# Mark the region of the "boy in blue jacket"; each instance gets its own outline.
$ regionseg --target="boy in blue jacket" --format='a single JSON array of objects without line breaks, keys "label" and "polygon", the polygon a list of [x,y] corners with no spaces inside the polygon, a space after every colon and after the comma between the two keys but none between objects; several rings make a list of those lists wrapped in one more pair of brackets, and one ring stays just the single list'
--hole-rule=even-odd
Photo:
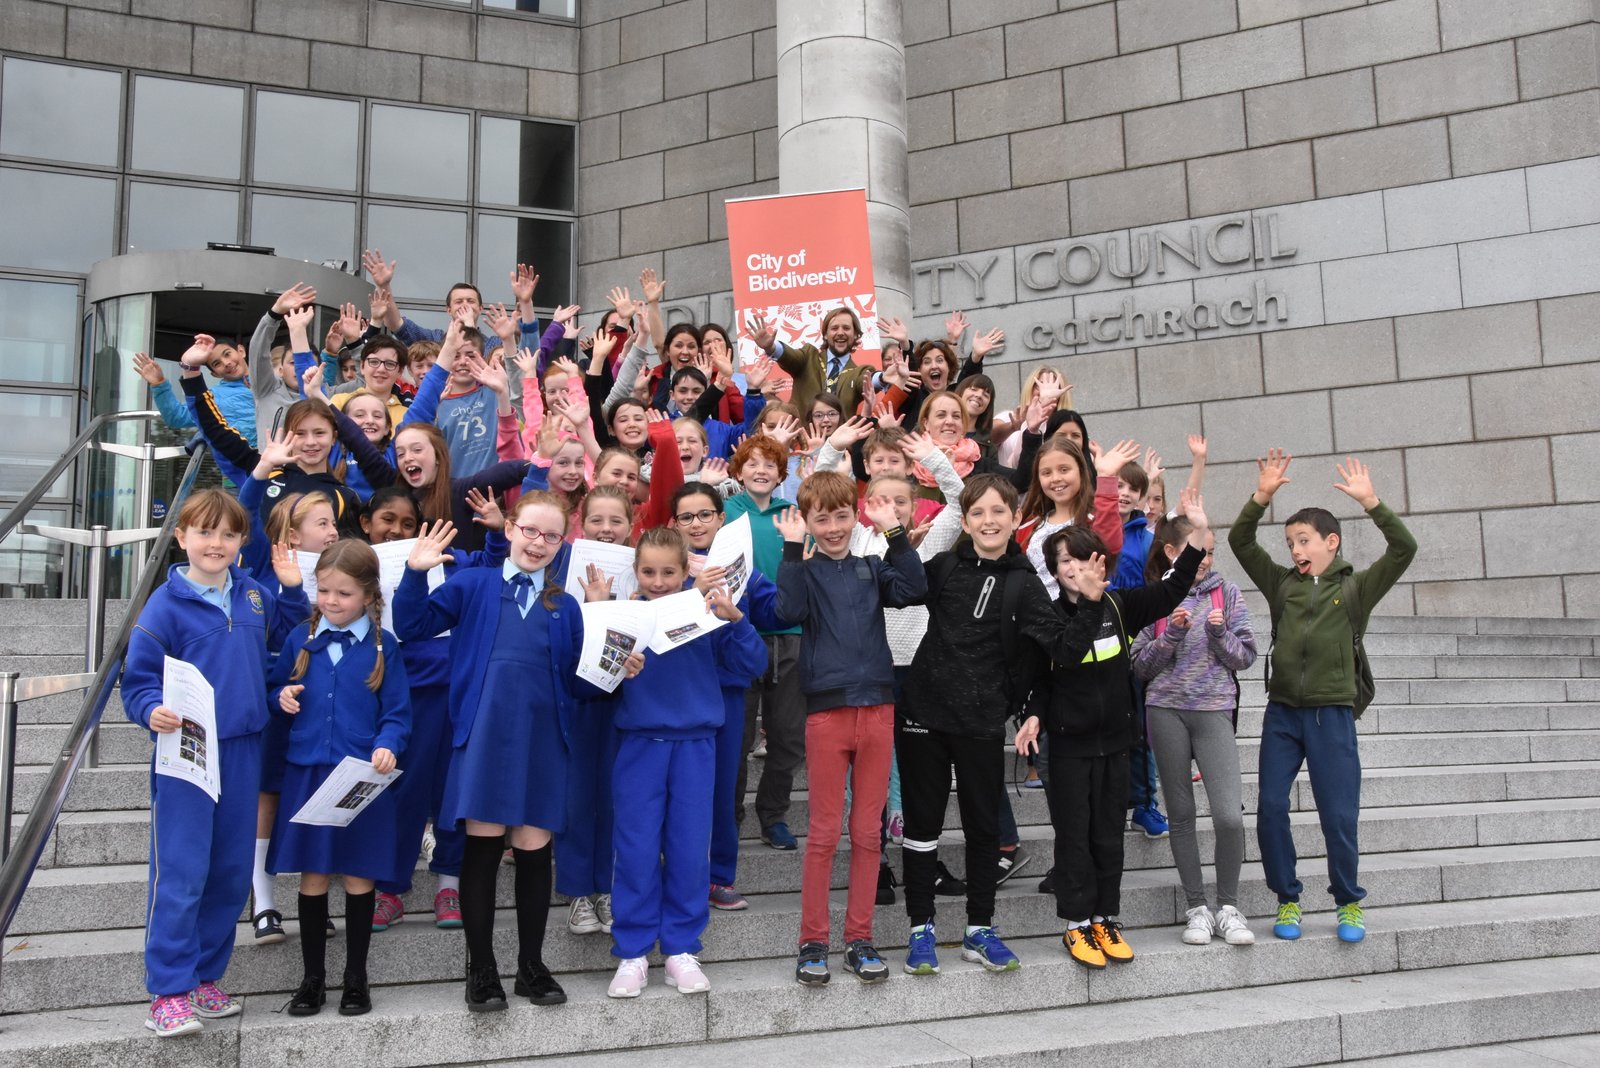
[{"label": "boy in blue jacket", "polygon": [[[865,984],[886,980],[888,968],[872,944],[872,924],[881,848],[880,815],[885,805],[894,747],[894,666],[885,631],[883,608],[904,608],[922,599],[928,589],[923,566],[887,496],[868,497],[866,516],[888,541],[886,558],[852,556],[849,546],[856,527],[856,493],[852,479],[827,470],[808,477],[798,491],[799,509],[787,509],[777,522],[785,542],[778,574],[778,613],[785,624],[803,624],[798,672],[807,705],[806,758],[812,804],[802,878],[802,911],[796,979],[804,985],[828,983],[829,914],[828,893],[844,807],[847,776],[854,790],[849,824],[852,844],[845,928],[846,966]],[[809,533],[817,552],[805,559],[802,543]]]},{"label": "boy in blue jacket", "polygon": [[232,955],[236,923],[250,888],[263,730],[268,718],[266,697],[267,649],[280,647],[291,629],[310,615],[298,566],[285,546],[273,549],[273,566],[283,590],[277,598],[234,564],[250,525],[244,508],[220,489],[195,492],[179,512],[177,539],[188,565],[173,565],[166,583],[151,594],[130,637],[120,686],[127,718],[159,735],[180,730],[183,718],[164,704],[164,659],[169,656],[193,664],[214,688],[217,737],[205,740],[219,773],[221,792],[215,803],[192,782],[152,772],[150,865],[145,948],[146,985],[154,998],[146,1026],[162,1038],[200,1030],[201,1019],[237,1015],[242,1006],[216,986]]}]

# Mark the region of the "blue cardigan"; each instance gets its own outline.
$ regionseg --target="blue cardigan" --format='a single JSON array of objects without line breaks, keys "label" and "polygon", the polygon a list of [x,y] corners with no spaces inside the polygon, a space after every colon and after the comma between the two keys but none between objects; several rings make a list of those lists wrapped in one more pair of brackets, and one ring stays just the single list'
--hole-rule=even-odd
[{"label": "blue cardigan", "polygon": [[[459,570],[435,591],[428,592],[426,574],[408,568],[397,590],[392,608],[394,625],[401,641],[418,641],[450,629],[450,688],[454,746],[460,747],[467,741],[481,700],[488,657],[498,638],[501,593],[506,582],[497,568],[473,567]],[[575,699],[604,693],[575,676],[582,640],[582,618],[577,601],[561,592],[556,608],[549,611],[550,681],[564,738],[575,711]],[[536,602],[536,610],[544,612],[542,595]]]},{"label": "blue cardigan", "polygon": [[[312,654],[305,676],[293,681],[290,677],[301,649],[311,638],[309,622],[295,628],[273,667],[268,682],[272,710],[291,719],[287,760],[299,766],[334,765],[347,756],[367,761],[376,748],[384,748],[402,757],[411,731],[410,689],[397,639],[388,632],[372,627],[364,639],[347,647],[337,665],[326,655]],[[300,713],[285,713],[279,704],[282,688],[292,683],[305,685],[299,699]],[[376,693],[365,682],[375,666],[377,650],[376,634],[382,633],[385,675]]]}]

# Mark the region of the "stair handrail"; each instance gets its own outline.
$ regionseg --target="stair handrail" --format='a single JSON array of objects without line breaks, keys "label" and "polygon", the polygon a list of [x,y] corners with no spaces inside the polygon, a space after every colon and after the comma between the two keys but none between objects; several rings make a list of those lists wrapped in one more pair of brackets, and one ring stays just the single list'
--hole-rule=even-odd
[{"label": "stair handrail", "polygon": [[[0,866],[0,939],[8,933],[14,916],[59,817],[70,786],[95,737],[103,713],[118,682],[122,659],[139,613],[157,583],[166,574],[164,564],[184,501],[193,490],[208,450],[202,442],[194,450],[137,579],[126,613],[99,660],[81,707],[10,852]],[[89,434],[105,421],[156,414],[143,412],[97,417],[74,446],[81,449]],[[64,462],[51,469],[42,485],[47,488],[65,467]],[[42,491],[29,494],[34,502],[42,495]]]},{"label": "stair handrail", "polygon": [[95,436],[102,427],[113,422],[137,419],[148,421],[161,418],[160,412],[140,410],[136,411],[105,413],[94,417],[51,467],[0,521],[0,541],[4,541],[25,519],[30,510],[45,496],[54,484],[78,458],[79,454],[91,445],[102,444],[94,441]]}]

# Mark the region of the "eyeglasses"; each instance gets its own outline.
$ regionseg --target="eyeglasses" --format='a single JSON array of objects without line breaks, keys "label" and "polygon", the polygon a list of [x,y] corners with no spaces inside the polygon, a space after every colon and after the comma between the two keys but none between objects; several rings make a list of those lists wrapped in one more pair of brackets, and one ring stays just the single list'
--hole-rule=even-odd
[{"label": "eyeglasses", "polygon": [[564,538],[564,532],[550,532],[542,531],[535,527],[528,526],[514,525],[514,528],[531,541],[537,541],[541,539],[547,544],[554,545],[560,544]]},{"label": "eyeglasses", "polygon": [[398,361],[392,359],[388,360],[383,360],[372,358],[368,358],[364,360],[365,365],[377,369],[392,370],[398,370],[400,365]]},{"label": "eyeglasses", "polygon": [[679,525],[687,525],[692,522],[709,523],[720,514],[713,509],[703,509],[696,512],[679,513],[674,518]]}]

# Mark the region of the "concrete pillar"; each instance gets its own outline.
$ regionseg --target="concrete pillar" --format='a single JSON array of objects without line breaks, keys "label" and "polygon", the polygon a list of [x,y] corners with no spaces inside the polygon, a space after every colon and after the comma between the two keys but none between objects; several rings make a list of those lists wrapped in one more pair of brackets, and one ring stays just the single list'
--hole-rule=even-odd
[{"label": "concrete pillar", "polygon": [[912,311],[909,236],[905,79],[901,0],[777,0],[776,30],[780,192],[793,193],[862,186],[866,187],[879,314],[910,319]]}]

